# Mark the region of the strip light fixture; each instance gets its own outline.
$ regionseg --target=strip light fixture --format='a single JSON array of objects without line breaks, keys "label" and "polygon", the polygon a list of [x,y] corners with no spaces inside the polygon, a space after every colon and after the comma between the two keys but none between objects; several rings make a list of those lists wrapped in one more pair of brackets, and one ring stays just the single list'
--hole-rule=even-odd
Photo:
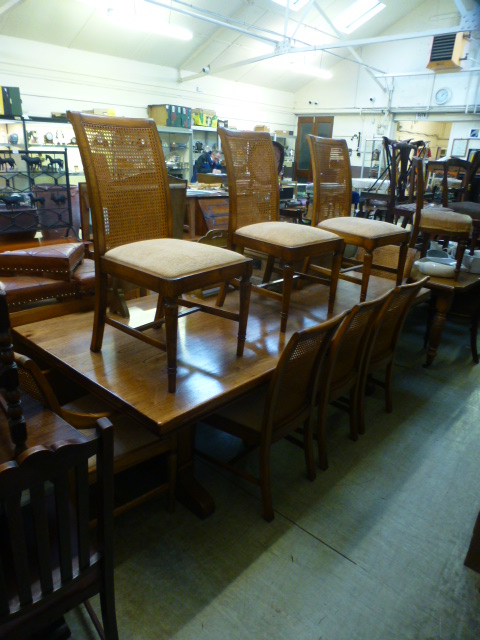
[{"label": "strip light fixture", "polygon": [[364,24],[385,8],[385,4],[376,0],[357,0],[357,1],[337,17],[334,21],[335,27],[340,31],[344,33],[351,33]]},{"label": "strip light fixture", "polygon": [[296,11],[298,11],[304,7],[311,0],[274,0],[272,1],[284,7],[285,7],[289,6],[289,10]]}]

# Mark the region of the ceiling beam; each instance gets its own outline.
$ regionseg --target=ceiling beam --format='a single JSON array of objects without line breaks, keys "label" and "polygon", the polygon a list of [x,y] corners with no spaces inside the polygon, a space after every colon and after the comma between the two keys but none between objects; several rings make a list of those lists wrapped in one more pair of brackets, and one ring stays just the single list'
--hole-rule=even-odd
[{"label": "ceiling beam", "polygon": [[25,0],[9,0],[9,1],[5,3],[1,8],[0,6],[0,15],[4,14],[16,5]]}]

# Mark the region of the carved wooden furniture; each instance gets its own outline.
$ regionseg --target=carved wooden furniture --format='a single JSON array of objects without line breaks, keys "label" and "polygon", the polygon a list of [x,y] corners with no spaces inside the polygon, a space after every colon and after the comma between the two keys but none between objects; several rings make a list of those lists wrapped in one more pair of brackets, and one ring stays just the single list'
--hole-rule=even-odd
[{"label": "carved wooden furniture", "polygon": [[[226,162],[229,185],[229,219],[228,236],[229,248],[241,251],[247,249],[259,252],[268,256],[262,284],[253,286],[254,290],[264,296],[278,300],[282,302],[280,331],[285,333],[294,280],[294,276],[315,281],[318,277],[295,271],[295,263],[322,255],[333,256],[330,284],[329,313],[333,309],[343,246],[343,241],[336,235],[327,231],[300,225],[292,225],[279,221],[279,187],[277,165],[270,134],[259,132],[231,131],[227,129],[218,129]],[[268,288],[276,259],[280,261],[283,278],[281,294]],[[227,286],[223,285],[217,303],[222,304]]]},{"label": "carved wooden furniture", "polygon": [[[303,445],[308,479],[315,480],[315,466],[313,448],[314,409],[319,379],[322,373],[325,356],[332,338],[345,313],[319,325],[294,333],[282,353],[269,384],[263,385],[202,420],[205,423],[241,439],[246,446],[245,450],[228,463],[222,461],[204,452],[196,451],[204,458],[235,473],[240,477],[255,484],[260,487],[262,499],[263,517],[270,522],[274,517],[270,477],[270,451],[273,444],[295,432],[303,425]],[[255,476],[234,466],[234,462],[254,449],[259,449],[259,475]]]},{"label": "carved wooden furniture", "polygon": [[[269,380],[286,343],[294,332],[327,320],[329,290],[326,286],[314,284],[297,291],[293,301],[286,334],[278,334],[278,311],[275,304],[267,304],[258,296],[253,296],[250,304],[249,345],[242,359],[236,356],[235,325],[214,316],[208,323],[202,314],[190,314],[179,319],[179,332],[190,339],[179,341],[179,358],[183,364],[178,373],[178,392],[174,395],[168,393],[167,379],[157,376],[158,367],[165,364],[166,355],[153,346],[130,338],[125,334],[107,326],[102,351],[94,354],[89,349],[93,311],[77,313],[16,326],[13,331],[17,349],[60,373],[67,380],[73,380],[89,392],[110,403],[127,418],[132,417],[163,440],[178,438],[177,499],[203,517],[212,512],[214,505],[212,498],[197,482],[193,459],[191,430],[196,423],[234,399]],[[358,286],[340,279],[333,313],[338,314],[352,307],[358,300]],[[135,301],[129,310],[134,321],[136,308],[146,322],[155,315],[156,297],[150,296]],[[392,282],[382,278],[371,277],[368,297],[377,297],[392,289]],[[235,296],[227,296],[226,306],[236,307]],[[132,441],[136,432],[134,427]]]},{"label": "carved wooden furniture", "polygon": [[374,251],[378,248],[388,245],[400,245],[397,269],[397,284],[401,284],[408,247],[409,233],[400,227],[386,222],[355,217],[351,217],[351,168],[346,140],[325,139],[310,135],[307,137],[310,148],[313,167],[314,189],[312,224],[321,229],[335,233],[342,237],[346,244],[362,247],[365,252],[363,262],[360,302],[365,300],[371,271]]},{"label": "carved wooden furniture", "polygon": [[[252,261],[236,253],[215,247],[173,239],[169,185],[161,143],[153,120],[93,116],[69,111],[68,116],[73,126],[84,166],[92,215],[96,285],[95,315],[91,345],[91,351],[101,351],[105,324],[108,324],[167,351],[167,369],[170,393],[176,390],[178,306],[195,307],[202,311],[238,322],[237,355],[241,357],[244,349],[250,291],[249,279],[252,272]],[[107,282],[108,274],[159,293],[156,322],[138,329],[107,316]],[[206,286],[223,282],[237,277],[240,282],[240,312],[227,311],[204,304],[194,304],[182,298],[182,294]],[[165,323],[165,340],[160,340],[160,319]],[[145,331],[153,328],[154,335]]]},{"label": "carved wooden furniture", "polygon": [[472,230],[472,219],[467,215],[455,212],[448,208],[429,205],[425,206],[423,201],[424,185],[424,178],[423,159],[416,156],[413,160],[417,189],[415,214],[410,243],[411,248],[415,246],[418,236],[421,235],[421,257],[425,257],[430,238],[438,237],[458,241],[456,256],[455,280],[458,278],[466,246]]},{"label": "carved wooden furniture", "polygon": [[361,386],[361,374],[369,338],[376,318],[386,300],[388,293],[376,299],[355,305],[344,319],[332,340],[323,373],[320,380],[317,397],[318,411],[318,419],[317,434],[319,458],[319,465],[322,470],[328,469],[327,442],[327,411],[329,403],[339,400],[348,393],[350,400],[346,403],[336,403],[339,407],[348,411],[350,418],[350,436],[353,441],[357,440],[359,430],[357,410],[359,404],[358,397]]},{"label": "carved wooden furniture", "polygon": [[[455,212],[468,215],[472,220],[472,234],[470,246],[470,255],[473,255],[480,232],[480,202],[473,200],[474,194],[474,183],[480,167],[480,153],[477,153],[477,160],[470,163],[464,160],[453,158],[448,159],[445,163],[442,190],[442,204]],[[463,180],[458,201],[451,201],[448,197],[448,175],[450,170],[463,170]]]},{"label": "carved wooden furniture", "polygon": [[[359,391],[357,395],[357,403],[358,432],[361,434],[365,433],[365,419],[364,402],[366,385],[372,383],[384,389],[385,393],[385,406],[387,414],[393,411],[392,392],[393,368],[399,338],[408,312],[420,289],[424,287],[429,278],[428,276],[417,282],[397,286],[387,297],[380,311],[376,317],[366,350],[359,382]],[[372,377],[373,372],[385,370],[384,381]]]},{"label": "carved wooden furniture", "polygon": [[[103,623],[103,631],[95,615],[92,619],[104,638],[114,640],[118,638],[115,610],[113,563],[113,429],[107,419],[101,419],[98,424],[95,436],[87,441],[62,441],[48,447],[40,446],[24,451],[15,462],[0,464],[0,564],[0,636],[6,640],[15,640],[28,637],[46,627],[65,613],[96,594],[100,594]],[[89,495],[88,459],[96,455],[98,468],[96,499],[92,501]],[[95,548],[91,548],[90,520],[96,516]]]}]

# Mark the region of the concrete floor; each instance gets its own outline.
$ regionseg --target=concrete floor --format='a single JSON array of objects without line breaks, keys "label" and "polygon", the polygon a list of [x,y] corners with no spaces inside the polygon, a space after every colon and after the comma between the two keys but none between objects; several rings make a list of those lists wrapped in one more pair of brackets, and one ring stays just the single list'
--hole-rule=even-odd
[{"label": "concrete floor", "polygon": [[[480,505],[480,366],[473,366],[468,346],[468,327],[457,322],[448,324],[436,361],[429,369],[423,368],[422,334],[426,308],[412,309],[401,339],[394,382],[394,413],[385,414],[380,389],[367,402],[367,432],[356,444],[347,439],[348,415],[331,408],[329,446],[330,468],[311,483],[305,477],[302,451],[286,442],[274,446],[272,466],[275,519],[270,525],[262,519],[257,489],[199,460],[196,475],[216,499],[216,514],[202,522],[179,504],[174,514],[167,513],[163,497],[128,512],[115,521],[116,602],[120,638],[127,640],[152,640],[168,638],[179,640],[477,640],[480,636],[480,576],[462,565]],[[83,609],[67,615],[75,640],[97,638]],[[198,435],[204,446],[229,449],[232,441],[205,429]]]}]

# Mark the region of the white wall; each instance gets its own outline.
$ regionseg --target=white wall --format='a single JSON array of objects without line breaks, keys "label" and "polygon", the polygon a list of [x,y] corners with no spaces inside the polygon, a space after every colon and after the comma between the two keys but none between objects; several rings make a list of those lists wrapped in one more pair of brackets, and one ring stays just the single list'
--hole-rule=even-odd
[{"label": "white wall", "polygon": [[[214,109],[220,117],[229,120],[229,124],[241,129],[267,123],[273,129],[296,129],[296,119],[293,112],[294,97],[291,93],[206,77],[192,82],[178,83],[176,69],[169,68],[54,46],[41,43],[0,36],[0,70],[1,86],[20,86],[24,114],[35,116],[50,117],[52,112],[108,107],[115,108],[116,115],[146,117],[148,104],[173,104]],[[198,93],[197,86],[204,90]]]}]

